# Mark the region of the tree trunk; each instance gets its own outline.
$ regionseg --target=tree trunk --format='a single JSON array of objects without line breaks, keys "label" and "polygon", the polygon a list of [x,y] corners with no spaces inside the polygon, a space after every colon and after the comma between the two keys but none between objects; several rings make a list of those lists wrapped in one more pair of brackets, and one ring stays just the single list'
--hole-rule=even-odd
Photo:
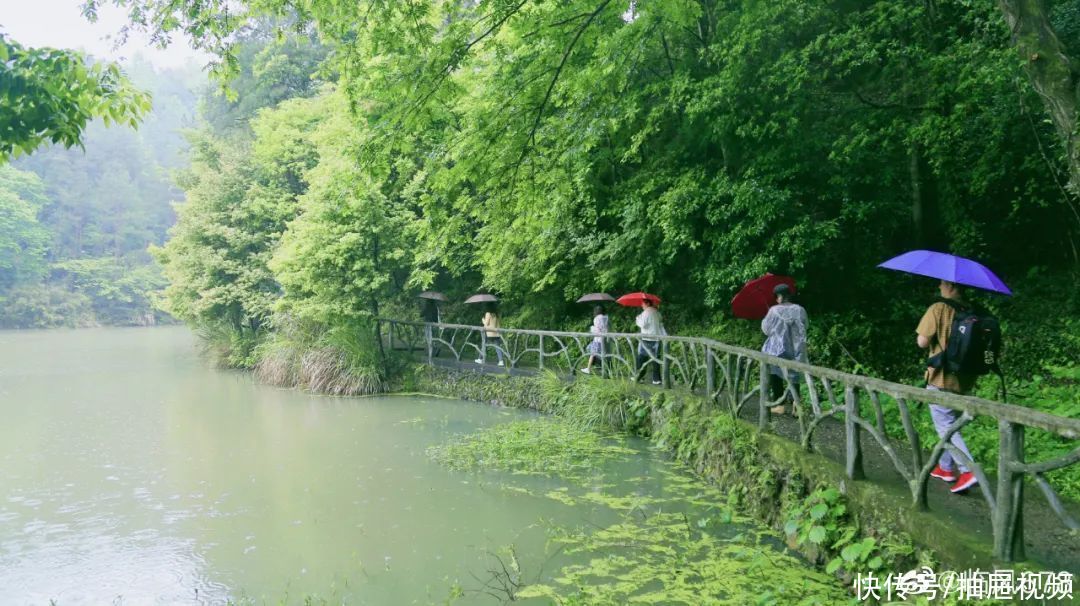
[{"label": "tree trunk", "polygon": [[[380,251],[378,234],[373,234],[372,247],[372,260],[375,271],[379,272],[379,265]],[[374,291],[371,295],[370,305],[373,316],[376,322],[379,317],[379,308],[378,299]],[[380,359],[385,360],[386,356],[381,336],[376,330],[376,338],[380,356]],[[391,325],[390,329],[391,341],[391,348],[393,345],[392,336],[393,334],[393,329]]]},{"label": "tree trunk", "polygon": [[1042,99],[1065,150],[1069,176],[1069,188],[1072,194],[1080,197],[1080,134],[1077,111],[1080,100],[1080,68],[1067,54],[1050,23],[1050,8],[1046,0],[998,0],[998,4],[1012,33],[1013,44],[1022,58],[1031,83]]},{"label": "tree trunk", "polygon": [[912,192],[912,213],[913,235],[916,246],[921,247],[925,245],[924,218],[924,209],[921,174],[920,173],[920,156],[917,147],[913,147],[910,153],[909,169]]}]

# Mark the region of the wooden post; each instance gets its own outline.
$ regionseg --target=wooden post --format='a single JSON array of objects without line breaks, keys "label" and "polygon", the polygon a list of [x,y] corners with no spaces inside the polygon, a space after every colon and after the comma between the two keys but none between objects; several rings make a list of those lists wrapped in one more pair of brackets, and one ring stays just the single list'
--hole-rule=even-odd
[{"label": "wooden post", "polygon": [[1025,559],[1023,536],[1023,473],[1013,471],[1012,463],[1024,463],[1024,426],[999,419],[999,437],[998,482],[995,499],[996,507],[992,514],[994,558],[1006,562],[1015,562]]},{"label": "wooden post", "polygon": [[716,388],[715,371],[715,359],[711,348],[706,347],[705,355],[706,371],[706,386],[707,398],[711,404],[715,402],[714,397]]},{"label": "wooden post", "polygon": [[846,447],[846,475],[853,480],[860,480],[865,478],[862,461],[861,442],[861,429],[855,420],[858,416],[858,408],[854,388],[849,385],[845,385],[845,425]]},{"label": "wooden post", "polygon": [[[911,451],[913,476],[918,475],[923,465],[921,444],[919,436],[913,425],[907,401],[894,395],[894,399],[897,403],[901,414],[902,423],[909,441]],[[921,480],[915,477],[911,487],[914,503],[917,509],[924,511],[928,510],[928,504],[926,486],[928,478]]]},{"label": "wooden post", "polygon": [[600,338],[600,353],[599,357],[600,373],[602,378],[608,378],[608,366],[606,358],[606,339],[602,335]]},{"label": "wooden post", "polygon": [[[759,361],[759,415],[758,426],[760,430],[765,430],[767,426],[770,416],[769,403],[770,403],[768,386],[769,378],[768,364],[764,361]],[[749,381],[749,376],[746,380]]]},{"label": "wooden post", "polygon": [[671,389],[670,365],[668,356],[669,350],[669,344],[667,340],[662,340],[659,348],[661,359],[661,374],[662,386],[666,389]]},{"label": "wooden post", "polygon": [[539,353],[538,366],[541,371],[544,370],[544,336],[542,333],[539,337]]},{"label": "wooden post", "polygon": [[433,342],[433,328],[430,323],[426,323],[425,328],[425,337],[426,343],[428,364],[433,366],[433,353],[434,349]]}]

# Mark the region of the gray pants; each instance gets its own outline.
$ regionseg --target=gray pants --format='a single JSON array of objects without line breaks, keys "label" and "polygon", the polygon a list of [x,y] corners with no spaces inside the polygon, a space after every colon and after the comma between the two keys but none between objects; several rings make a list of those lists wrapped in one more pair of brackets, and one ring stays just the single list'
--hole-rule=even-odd
[{"label": "gray pants", "polygon": [[[962,412],[938,405],[930,404],[929,406],[933,422],[939,437],[943,437],[947,429],[961,417]],[[953,456],[948,450],[944,450],[939,461],[939,466],[943,469],[951,472],[954,468],[954,462],[962,474],[968,471],[967,466],[958,460],[955,460]],[[966,455],[969,459],[973,459],[959,431],[955,431],[950,439],[950,443]],[[944,391],[937,387],[932,385],[927,385],[927,390],[938,391]]]}]

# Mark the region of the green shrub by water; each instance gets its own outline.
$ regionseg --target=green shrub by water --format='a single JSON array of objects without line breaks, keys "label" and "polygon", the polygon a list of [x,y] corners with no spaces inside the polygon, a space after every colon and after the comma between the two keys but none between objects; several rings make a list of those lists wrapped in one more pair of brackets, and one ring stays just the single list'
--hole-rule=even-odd
[{"label": "green shrub by water", "polygon": [[335,395],[362,395],[385,392],[387,385],[388,364],[380,357],[371,323],[352,322],[329,328],[302,326],[292,326],[272,333],[254,348],[251,355],[256,375],[262,380],[274,385],[289,387],[301,387],[316,393]]}]

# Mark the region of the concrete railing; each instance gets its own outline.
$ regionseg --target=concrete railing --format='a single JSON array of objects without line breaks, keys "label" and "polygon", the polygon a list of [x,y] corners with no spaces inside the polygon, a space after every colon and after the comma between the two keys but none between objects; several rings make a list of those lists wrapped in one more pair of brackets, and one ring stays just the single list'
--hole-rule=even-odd
[{"label": "concrete railing", "polygon": [[[1046,473],[1080,462],[1080,421],[985,399],[923,389],[783,359],[705,338],[675,336],[649,337],[649,347],[643,347],[641,334],[607,333],[600,336],[597,374],[608,378],[637,380],[650,364],[659,365],[663,388],[681,388],[702,394],[738,417],[747,406],[757,408],[756,420],[760,430],[769,431],[770,408],[783,402],[787,395],[771,401],[768,386],[770,367],[778,368],[788,392],[795,400],[801,445],[811,451],[816,428],[832,416],[844,423],[846,475],[853,480],[863,480],[863,449],[866,436],[880,448],[910,488],[914,508],[927,509],[927,485],[930,473],[946,450],[972,470],[991,513],[995,557],[1003,561],[1024,560],[1023,509],[1025,480],[1030,478],[1042,491],[1050,507],[1068,529],[1080,531],[1080,522],[1070,513],[1046,478]],[[500,339],[490,339],[484,327],[381,319],[377,323],[381,342],[424,354],[431,364],[437,355],[461,362],[502,357],[506,372],[521,368],[576,373],[590,356],[589,345],[598,335],[586,333],[497,328]],[[983,467],[949,442],[951,436],[978,417],[994,418],[998,428],[997,480],[992,485]],[[934,444],[922,444],[912,420],[912,407],[919,402],[938,405],[963,412],[959,419]],[[1044,431],[1075,442],[1077,446],[1063,456],[1040,462],[1025,462],[1023,443],[1026,430]],[[902,429],[890,437],[885,418],[890,407],[897,411]],[[906,449],[896,447],[897,434],[908,443]],[[635,357],[643,351],[643,365],[639,369]],[[864,418],[862,410],[873,411]]]}]

